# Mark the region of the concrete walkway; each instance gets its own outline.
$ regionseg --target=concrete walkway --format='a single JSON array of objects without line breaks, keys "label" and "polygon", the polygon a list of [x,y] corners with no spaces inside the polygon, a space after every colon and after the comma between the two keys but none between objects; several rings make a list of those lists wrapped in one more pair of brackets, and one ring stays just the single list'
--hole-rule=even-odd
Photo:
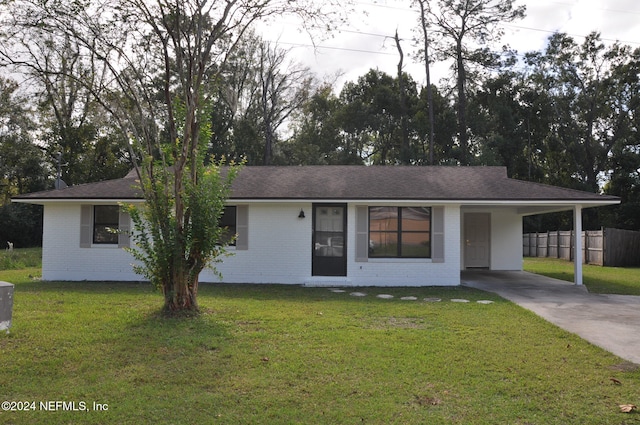
[{"label": "concrete walkway", "polygon": [[640,364],[640,296],[606,295],[588,293],[586,287],[526,272],[462,271],[461,280],[463,285],[494,293],[531,311],[552,323],[630,362]]}]

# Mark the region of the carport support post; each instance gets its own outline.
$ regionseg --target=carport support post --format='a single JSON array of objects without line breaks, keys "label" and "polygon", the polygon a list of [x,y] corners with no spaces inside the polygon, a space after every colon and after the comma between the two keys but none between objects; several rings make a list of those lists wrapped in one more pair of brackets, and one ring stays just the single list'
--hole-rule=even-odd
[{"label": "carport support post", "polygon": [[574,210],[574,251],[574,281],[576,285],[583,285],[582,267],[582,205],[575,205]]}]

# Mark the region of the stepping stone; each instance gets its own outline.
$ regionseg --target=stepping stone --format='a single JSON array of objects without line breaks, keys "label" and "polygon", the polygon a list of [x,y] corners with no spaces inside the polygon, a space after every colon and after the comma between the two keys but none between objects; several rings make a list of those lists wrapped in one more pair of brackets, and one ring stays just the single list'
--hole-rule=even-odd
[{"label": "stepping stone", "polygon": [[377,298],[386,299],[390,299],[394,298],[394,296],[389,294],[381,294],[377,295]]},{"label": "stepping stone", "polygon": [[336,293],[343,293],[347,291],[340,289],[339,289],[330,289],[331,292]]},{"label": "stepping stone", "polygon": [[358,292],[354,292],[350,293],[351,296],[358,297],[363,297],[367,295],[366,293]]},{"label": "stepping stone", "polygon": [[441,300],[440,298],[430,297],[426,298],[424,298],[424,301],[429,302],[440,302]]},{"label": "stepping stone", "polygon": [[468,303],[470,301],[466,299],[451,299],[452,302],[464,303]]},{"label": "stepping stone", "polygon": [[477,303],[482,304],[491,304],[495,301],[487,300],[478,300]]},{"label": "stepping stone", "polygon": [[404,296],[406,297],[401,297],[401,300],[409,301],[413,301],[417,300],[417,297],[413,296]]}]

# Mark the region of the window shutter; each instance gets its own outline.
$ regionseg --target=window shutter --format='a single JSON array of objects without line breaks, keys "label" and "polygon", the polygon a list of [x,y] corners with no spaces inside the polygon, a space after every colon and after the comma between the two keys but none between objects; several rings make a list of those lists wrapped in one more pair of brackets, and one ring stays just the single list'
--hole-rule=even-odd
[{"label": "window shutter", "polygon": [[93,210],[92,205],[81,205],[80,230],[80,248],[90,248],[92,244],[93,238]]},{"label": "window shutter", "polygon": [[131,222],[129,214],[121,209],[119,215],[118,240],[118,247],[121,248],[130,247],[130,237],[131,239],[130,231],[131,227],[130,222]]},{"label": "window shutter", "polygon": [[444,249],[445,245],[444,232],[444,207],[432,207],[432,263],[445,263],[445,253]]},{"label": "window shutter", "polygon": [[356,249],[355,262],[367,262],[368,260],[369,241],[368,222],[368,206],[356,206]]},{"label": "window shutter", "polygon": [[238,205],[236,208],[236,212],[237,216],[236,220],[236,230],[237,234],[236,245],[236,250],[248,250],[249,241],[248,236],[248,211],[249,207],[246,205]]}]

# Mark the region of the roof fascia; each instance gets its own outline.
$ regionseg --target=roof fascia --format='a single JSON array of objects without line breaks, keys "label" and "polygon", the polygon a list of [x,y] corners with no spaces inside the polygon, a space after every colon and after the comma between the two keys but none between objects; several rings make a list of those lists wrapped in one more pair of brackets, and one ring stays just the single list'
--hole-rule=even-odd
[{"label": "roof fascia", "polygon": [[[291,204],[310,203],[345,203],[363,205],[416,204],[417,205],[431,204],[488,207],[502,206],[517,207],[519,214],[526,215],[537,214],[541,211],[548,211],[552,210],[559,211],[570,209],[578,205],[585,208],[620,204],[620,199],[584,200],[472,200],[451,199],[447,200],[439,199],[308,199],[275,199],[228,198],[226,202],[239,204],[243,203],[260,204],[285,203]],[[114,198],[110,199],[98,198],[14,198],[11,202],[34,204],[75,203],[107,204],[120,203],[144,203],[144,198],[132,198],[122,199]]]},{"label": "roof fascia", "polygon": [[550,207],[536,206],[522,207],[517,209],[517,214],[524,216],[529,216],[533,215],[544,214],[574,210],[575,206],[580,206],[582,209],[605,206],[608,205],[615,205],[615,203],[611,204],[599,204],[595,205],[592,203],[588,204],[576,203],[575,204],[567,205],[563,207]]},{"label": "roof fascia", "polygon": [[523,209],[537,207],[546,209],[551,208],[570,209],[577,205],[579,205],[585,208],[610,205],[615,205],[620,203],[620,199],[584,200],[491,200],[433,199],[320,199],[261,199],[239,198],[229,198],[226,202],[233,203],[253,203],[251,204],[271,203],[345,203],[361,205],[389,205],[390,203],[397,204],[418,204],[422,205],[427,204],[472,206],[488,207],[497,206],[519,207]]}]

